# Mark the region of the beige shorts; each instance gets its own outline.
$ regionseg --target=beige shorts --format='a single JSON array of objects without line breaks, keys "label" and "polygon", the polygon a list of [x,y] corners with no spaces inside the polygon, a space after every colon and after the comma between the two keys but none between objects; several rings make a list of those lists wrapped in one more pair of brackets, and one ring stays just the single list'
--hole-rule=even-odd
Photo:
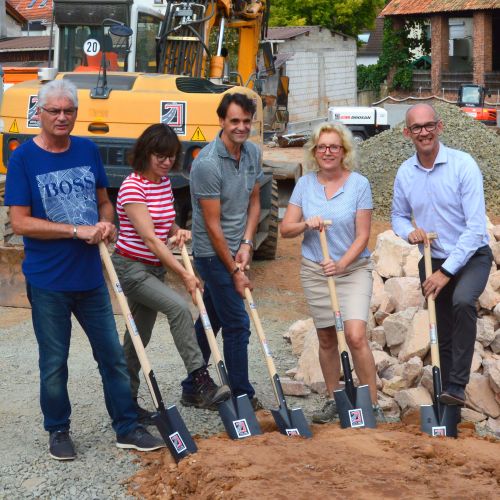
[{"label": "beige shorts", "polygon": [[[338,301],[342,317],[344,321],[356,319],[367,322],[373,283],[372,271],[373,267],[370,258],[362,258],[349,265],[345,273],[334,277]],[[302,262],[300,274],[302,286],[309,306],[310,312],[316,328],[326,328],[335,325],[335,321],[326,277],[320,265],[302,257]]]}]

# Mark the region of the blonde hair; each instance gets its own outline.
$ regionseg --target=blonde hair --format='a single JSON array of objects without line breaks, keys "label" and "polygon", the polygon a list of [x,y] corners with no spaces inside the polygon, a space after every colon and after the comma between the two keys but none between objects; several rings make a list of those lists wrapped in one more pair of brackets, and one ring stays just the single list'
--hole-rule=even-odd
[{"label": "blonde hair", "polygon": [[342,168],[346,170],[354,170],[357,166],[357,158],[355,145],[351,131],[344,125],[338,122],[325,122],[316,127],[308,141],[304,146],[305,154],[305,164],[308,171],[318,171],[319,167],[315,155],[315,149],[318,143],[320,136],[324,133],[335,132],[340,137],[344,152],[344,157],[342,163]]}]

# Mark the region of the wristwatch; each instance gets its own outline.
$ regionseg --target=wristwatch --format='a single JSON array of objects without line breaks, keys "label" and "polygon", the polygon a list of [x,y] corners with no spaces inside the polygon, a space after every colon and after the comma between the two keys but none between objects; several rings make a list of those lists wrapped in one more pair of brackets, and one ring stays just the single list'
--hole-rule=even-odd
[{"label": "wristwatch", "polygon": [[254,248],[253,241],[249,239],[242,239],[240,243],[241,244],[248,244],[251,248],[252,249]]}]

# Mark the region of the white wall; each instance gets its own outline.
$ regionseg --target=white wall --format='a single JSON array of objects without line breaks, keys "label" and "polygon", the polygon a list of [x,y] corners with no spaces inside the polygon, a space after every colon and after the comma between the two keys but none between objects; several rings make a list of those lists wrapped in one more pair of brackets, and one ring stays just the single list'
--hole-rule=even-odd
[{"label": "white wall", "polygon": [[22,36],[22,32],[21,27],[11,16],[7,15],[6,16],[6,36],[9,37],[18,37]]},{"label": "white wall", "polygon": [[300,35],[296,39],[285,41],[279,48],[280,53],[294,53],[293,57],[286,62],[286,74],[290,79],[290,90],[288,104],[290,122],[316,119],[327,115],[328,107],[334,105],[356,105],[356,41],[352,38],[330,32],[325,29],[321,30],[317,27],[313,27],[309,36]]}]

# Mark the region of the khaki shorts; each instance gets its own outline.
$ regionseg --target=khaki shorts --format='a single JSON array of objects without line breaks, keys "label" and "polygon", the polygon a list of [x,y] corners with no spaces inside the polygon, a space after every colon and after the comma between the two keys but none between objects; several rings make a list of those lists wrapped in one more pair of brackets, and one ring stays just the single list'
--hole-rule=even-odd
[{"label": "khaki shorts", "polygon": [[[344,321],[356,319],[367,322],[372,292],[373,281],[372,272],[373,267],[370,258],[361,258],[348,266],[345,273],[334,277],[338,301],[342,317]],[[326,277],[320,265],[302,257],[302,262],[300,274],[302,286],[309,306],[310,312],[316,328],[326,328],[335,325],[335,321]]]}]

